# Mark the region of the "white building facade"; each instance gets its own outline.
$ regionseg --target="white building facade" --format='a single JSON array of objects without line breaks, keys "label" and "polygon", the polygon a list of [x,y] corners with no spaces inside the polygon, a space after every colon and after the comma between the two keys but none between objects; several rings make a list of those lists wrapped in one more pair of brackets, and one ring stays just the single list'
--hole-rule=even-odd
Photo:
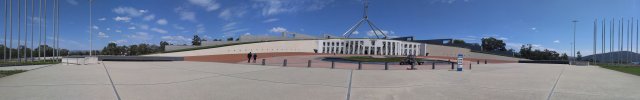
[{"label": "white building facade", "polygon": [[379,39],[329,39],[325,40],[318,40],[318,53],[341,54],[367,55],[386,55],[403,56],[410,55],[425,56],[427,51],[426,50],[427,44],[410,42],[404,41],[393,40]]}]

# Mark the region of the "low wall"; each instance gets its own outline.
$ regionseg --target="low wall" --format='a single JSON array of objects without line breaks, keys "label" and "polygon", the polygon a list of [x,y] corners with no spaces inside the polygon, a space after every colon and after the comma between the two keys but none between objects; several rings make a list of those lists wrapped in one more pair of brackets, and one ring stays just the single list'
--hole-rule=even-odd
[{"label": "low wall", "polygon": [[318,45],[317,40],[295,40],[293,41],[281,41],[267,42],[255,43],[235,45],[222,47],[205,49],[189,51],[178,52],[158,54],[146,55],[147,56],[160,56],[177,57],[194,56],[211,55],[234,54],[245,54],[250,52],[257,53],[285,52],[299,52],[314,53],[314,49],[317,49]]},{"label": "low wall", "polygon": [[496,60],[513,61],[525,60],[525,59],[510,57],[495,55],[481,53],[471,52],[470,49],[455,47],[446,46],[429,44],[428,46],[427,44],[427,52],[430,54],[427,56],[434,56],[453,57],[458,57],[456,56],[460,53],[463,54],[465,58],[477,58],[492,59]]}]

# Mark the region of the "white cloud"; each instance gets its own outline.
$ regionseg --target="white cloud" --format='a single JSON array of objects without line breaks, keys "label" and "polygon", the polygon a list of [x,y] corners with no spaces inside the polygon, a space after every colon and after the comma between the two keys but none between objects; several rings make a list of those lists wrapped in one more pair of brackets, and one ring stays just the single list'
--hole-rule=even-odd
[{"label": "white cloud", "polygon": [[99,30],[99,27],[95,25],[93,26],[92,27],[92,28],[97,30],[98,28]]},{"label": "white cloud", "polygon": [[246,13],[248,11],[243,10],[245,9],[239,8],[229,8],[231,9],[226,9],[221,12],[220,13],[218,17],[225,20],[229,20],[233,18],[238,18],[243,17]]},{"label": "white cloud", "polygon": [[353,35],[358,34],[359,34],[359,31],[355,31],[351,34],[355,34]]},{"label": "white cloud", "polygon": [[500,37],[496,39],[503,40],[508,40],[509,38],[504,37]]},{"label": "white cloud", "polygon": [[119,33],[123,32],[120,30],[115,30],[115,32]]},{"label": "white cloud", "polygon": [[395,34],[395,32],[394,31],[380,30],[383,32],[381,33],[378,31],[374,32],[373,30],[369,30],[367,33],[368,36],[376,36],[376,32],[378,35],[378,36],[382,37],[385,36],[381,34],[383,34],[387,35],[391,34]]},{"label": "white cloud", "polygon": [[213,11],[218,9],[220,8],[220,4],[218,3],[214,0],[189,0],[190,3],[201,7],[205,8],[205,10],[209,12],[209,11]]},{"label": "white cloud", "polygon": [[145,24],[141,24],[137,26],[141,28],[142,29],[147,30],[151,27],[149,25]]},{"label": "white cloud", "polygon": [[132,26],[127,29],[133,30],[137,28],[134,26]]},{"label": "white cloud", "polygon": [[68,3],[72,5],[78,5],[79,3],[75,0],[66,0],[67,2]]},{"label": "white cloud", "polygon": [[560,40],[554,40],[553,43],[560,43]]},{"label": "white cloud", "polygon": [[137,32],[137,33],[125,36],[128,38],[138,40],[149,40],[154,36],[152,36],[145,32]]},{"label": "white cloud", "polygon": [[197,22],[196,17],[196,13],[192,11],[190,11],[181,7],[177,7],[179,8],[175,8],[174,11],[179,14],[180,18],[180,20],[185,20],[195,22]]},{"label": "white cloud", "polygon": [[118,16],[112,19],[116,20],[114,21],[119,21],[128,22],[132,19],[129,17],[122,17]]},{"label": "white cloud", "polygon": [[180,30],[184,30],[185,28],[176,24],[173,24],[173,28]]},{"label": "white cloud", "polygon": [[336,0],[253,0],[257,3],[255,5],[254,3],[254,8],[258,8],[262,9],[262,13],[264,16],[273,15],[284,13],[296,12],[301,11],[311,11],[320,10],[324,8],[331,3],[335,1]]},{"label": "white cloud", "polygon": [[160,19],[155,22],[160,25],[164,25],[168,24],[168,21],[165,19]]},{"label": "white cloud", "polygon": [[280,27],[275,27],[271,29],[270,32],[277,33],[285,32],[288,30],[286,28]]},{"label": "white cloud", "polygon": [[531,28],[530,29],[534,31],[538,29],[535,27]]},{"label": "white cloud", "polygon": [[109,38],[110,36],[103,32],[98,32],[98,37],[101,38]]},{"label": "white cloud", "polygon": [[242,35],[250,35],[252,34],[248,32],[244,34]]},{"label": "white cloud", "polygon": [[230,19],[232,16],[231,11],[228,9],[226,9],[221,12],[220,13],[218,17],[226,20]]},{"label": "white cloud", "polygon": [[123,39],[119,39],[121,40],[110,41],[110,43],[114,43],[118,44],[127,43],[128,41]]},{"label": "white cloud", "polygon": [[151,32],[152,31],[159,33],[165,34],[169,32],[167,31],[162,29],[156,28],[151,28]]},{"label": "white cloud", "polygon": [[161,39],[171,43],[179,43],[190,42],[192,39],[184,37],[185,36],[162,36]]},{"label": "white cloud", "polygon": [[235,26],[239,23],[235,22],[231,22],[231,23],[226,24],[222,27],[222,31],[225,37],[228,36],[232,36],[236,34],[237,33],[243,32],[249,30],[246,28],[237,28],[237,26]]},{"label": "white cloud", "polygon": [[206,32],[206,28],[205,28],[204,24],[199,24],[195,27],[197,28],[196,33],[198,34]]},{"label": "white cloud", "polygon": [[106,30],[111,30],[111,28],[106,28]]},{"label": "white cloud", "polygon": [[147,12],[146,10],[139,10],[135,8],[131,7],[116,7],[118,8],[114,8],[113,11],[114,12],[118,14],[126,15],[134,17],[138,17],[143,15],[143,14]]},{"label": "white cloud", "polygon": [[236,29],[237,22],[236,24],[236,22],[233,22],[225,24],[222,28],[222,31],[227,31],[231,30]]},{"label": "white cloud", "polygon": [[103,17],[104,18],[100,18],[97,20],[101,21],[105,21],[107,19]]},{"label": "white cloud", "polygon": [[263,23],[268,23],[277,21],[280,20],[276,18],[272,18],[270,19],[264,20]]},{"label": "white cloud", "polygon": [[143,18],[144,21],[150,21],[154,19],[155,19],[155,15],[153,14],[149,15],[148,15]]}]

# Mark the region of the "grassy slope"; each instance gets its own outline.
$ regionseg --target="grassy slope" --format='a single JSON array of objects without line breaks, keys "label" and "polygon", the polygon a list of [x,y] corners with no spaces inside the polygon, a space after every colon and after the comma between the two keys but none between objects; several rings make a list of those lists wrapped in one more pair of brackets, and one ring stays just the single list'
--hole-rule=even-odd
[{"label": "grassy slope", "polygon": [[631,74],[640,76],[640,67],[636,66],[620,65],[598,65],[601,66],[603,68],[609,69],[622,72]]},{"label": "grassy slope", "polygon": [[11,75],[20,73],[28,71],[26,70],[0,70],[0,78],[3,77]]},{"label": "grassy slope", "polygon": [[348,60],[354,61],[369,62],[399,62],[404,58],[399,57],[387,58],[373,58],[369,56],[352,56],[348,57],[343,57],[343,59]]},{"label": "grassy slope", "polygon": [[17,66],[32,65],[38,65],[53,64],[57,64],[61,62],[57,61],[46,61],[48,62],[40,61],[36,61],[34,62],[19,62],[21,63],[15,62],[0,62],[0,67],[13,66]]}]

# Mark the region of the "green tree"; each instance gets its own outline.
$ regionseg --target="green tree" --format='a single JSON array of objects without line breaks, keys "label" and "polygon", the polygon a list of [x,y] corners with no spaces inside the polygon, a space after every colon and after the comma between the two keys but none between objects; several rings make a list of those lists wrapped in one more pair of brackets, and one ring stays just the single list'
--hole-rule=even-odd
[{"label": "green tree", "polygon": [[482,41],[482,47],[483,51],[506,51],[505,45],[506,47],[506,45],[503,40],[501,40],[491,37],[487,38],[484,38],[480,41]]},{"label": "green tree", "polygon": [[453,40],[453,44],[465,44],[467,43],[463,40]]},{"label": "green tree", "polygon": [[165,41],[161,41],[160,43],[160,47],[161,51],[165,51],[166,44],[167,45],[169,45],[169,43]]},{"label": "green tree", "polygon": [[192,45],[196,46],[200,46],[201,44],[202,39],[197,35],[194,35],[193,39],[192,40]]},{"label": "green tree", "polygon": [[568,55],[565,53],[563,53],[561,57],[560,55],[560,59],[563,60],[568,60]]},{"label": "green tree", "polygon": [[581,51],[577,51],[576,55],[577,53],[577,60],[582,60],[582,56],[580,52]]},{"label": "green tree", "polygon": [[229,37],[228,39],[227,37],[227,41],[233,41],[233,37]]}]

